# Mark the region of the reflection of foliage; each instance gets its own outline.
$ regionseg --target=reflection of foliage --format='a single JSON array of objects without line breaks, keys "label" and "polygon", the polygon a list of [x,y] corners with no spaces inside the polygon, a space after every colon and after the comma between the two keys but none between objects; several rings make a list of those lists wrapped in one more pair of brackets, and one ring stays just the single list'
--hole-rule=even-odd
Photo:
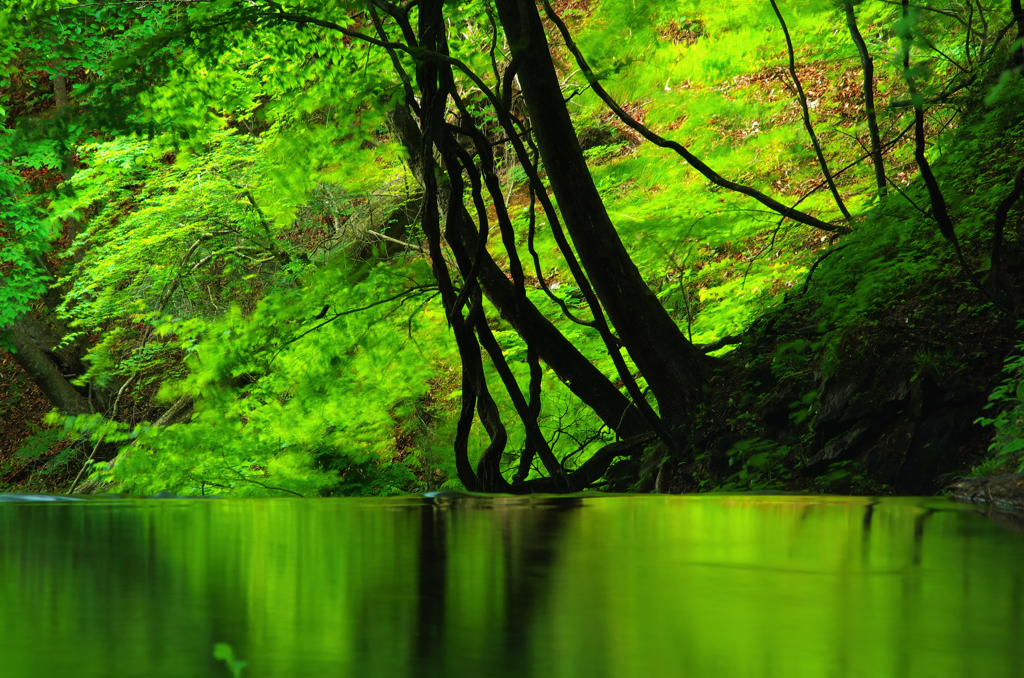
[{"label": "reflection of foliage", "polygon": [[[693,675],[745,676],[752,665],[789,666],[787,676],[827,676],[844,653],[865,676],[921,678],[936,661],[968,666],[980,676],[1012,675],[1019,637],[1013,623],[1024,542],[999,524],[935,498],[886,500],[807,497],[730,496],[724,497],[515,498],[320,502],[156,501],[22,507],[0,511],[0,567],[7,575],[0,582],[7,675],[58,675],[73,651],[79,673],[109,674],[113,656],[120,675],[232,676],[222,658],[213,656],[214,642],[230,642],[233,661],[248,660],[245,677],[272,673],[291,677],[449,675],[499,676],[536,674],[540,665],[551,678],[602,674],[609,665],[626,667],[625,675],[669,676],[678,673],[682,651]],[[560,665],[522,655],[522,645],[502,642],[513,634],[532,647],[555,647],[547,625],[526,623],[517,629],[497,610],[519,610],[531,618],[549,608],[558,612]],[[908,649],[891,640],[899,629],[923,633],[948,628],[948,643],[926,643],[903,675],[896,670]],[[448,620],[459,611],[458,632],[438,633],[437,617],[418,613],[430,595]],[[414,642],[394,642],[434,633],[429,655]],[[593,634],[619,639],[594,652]],[[60,626],[69,619],[96,619],[96,623]],[[697,616],[678,613],[693,608],[716,612]],[[449,576],[442,600],[435,582]],[[108,632],[113,609],[120,633]],[[53,597],[49,605],[37,604],[42,591]],[[52,629],[41,642],[38,629]]]}]

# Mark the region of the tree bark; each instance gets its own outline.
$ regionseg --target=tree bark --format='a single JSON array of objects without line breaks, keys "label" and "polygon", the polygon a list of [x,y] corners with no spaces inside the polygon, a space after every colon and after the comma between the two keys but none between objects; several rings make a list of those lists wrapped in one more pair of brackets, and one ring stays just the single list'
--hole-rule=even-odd
[{"label": "tree bark", "polygon": [[39,387],[54,406],[58,407],[64,414],[73,415],[89,413],[91,409],[88,400],[77,391],[62,374],[58,367],[36,343],[29,334],[32,328],[26,326],[27,313],[5,329],[10,333],[15,350],[13,357]]},{"label": "tree bark", "polygon": [[[93,411],[88,400],[78,392],[65,375],[79,375],[85,372],[77,344],[61,347],[62,332],[66,329],[60,322],[54,322],[53,326],[36,318],[33,312],[27,311],[5,327],[0,327],[0,332],[9,335],[13,349],[12,356],[55,407],[67,414],[79,414]],[[106,401],[97,393],[97,404],[101,409]],[[53,315],[49,308],[45,308],[48,318]],[[0,286],[6,285],[6,281],[0,276]]]},{"label": "tree bark", "polygon": [[627,351],[647,381],[659,404],[661,417],[669,430],[681,428],[691,413],[707,368],[706,357],[687,340],[644,281],[625,249],[608,215],[588,169],[560,89],[541,20],[533,0],[496,0],[498,14],[518,66],[517,74],[541,157],[563,218],[584,267],[598,296]]},{"label": "tree bark", "polygon": [[[542,361],[549,366],[576,396],[596,413],[603,423],[624,439],[640,435],[651,429],[627,397],[599,370],[527,299],[518,299],[513,284],[485,249],[478,273],[478,279],[484,292],[503,318],[512,326],[528,345],[534,347]],[[392,132],[400,138],[409,155],[409,168],[418,182],[423,185],[423,165],[420,151],[422,143],[420,130],[405,106],[400,104],[388,114],[388,124]],[[465,249],[470,252],[477,251],[477,234],[469,225],[473,222],[466,212],[460,222],[459,236]],[[448,196],[439,194],[440,210],[447,211]]]},{"label": "tree bark", "polygon": [[486,295],[502,316],[512,326],[528,345],[535,347],[541,360],[551,368],[574,394],[600,417],[602,422],[622,438],[628,438],[651,430],[640,413],[609,379],[599,370],[530,302],[516,304],[513,285],[489,255],[485,254],[478,276]]}]

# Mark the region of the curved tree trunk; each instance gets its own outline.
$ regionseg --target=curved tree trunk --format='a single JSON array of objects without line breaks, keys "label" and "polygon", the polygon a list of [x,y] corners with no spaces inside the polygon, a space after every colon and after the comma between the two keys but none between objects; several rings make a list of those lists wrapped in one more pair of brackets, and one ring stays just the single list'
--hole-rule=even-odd
[{"label": "curved tree trunk", "polygon": [[[643,434],[650,429],[641,414],[610,380],[599,370],[528,300],[518,299],[513,284],[485,249],[478,273],[478,279],[484,292],[503,318],[516,330],[528,345],[535,347],[541,360],[545,362],[580,400],[594,411],[606,425],[624,439]],[[405,106],[399,103],[388,115],[388,123],[392,133],[400,138],[409,155],[410,170],[421,186],[423,166],[421,155],[422,140],[419,128]],[[460,237],[466,250],[476,252],[478,234],[469,226],[473,221],[466,213],[460,223]],[[440,209],[446,212],[448,199],[446,195],[439,195]]]},{"label": "curved tree trunk", "polygon": [[602,304],[623,343],[657,399],[665,426],[670,430],[682,427],[692,413],[708,364],[706,357],[687,340],[647,285],[626,251],[608,215],[588,169],[562,95],[539,14],[533,0],[496,0],[499,16],[518,66],[517,73],[541,157],[563,218],[583,265]]},{"label": "curved tree trunk", "polygon": [[29,335],[33,328],[28,323],[29,318],[26,314],[6,328],[10,334],[15,350],[13,354],[14,359],[40,388],[53,405],[57,407],[65,414],[74,415],[89,413],[91,409],[88,400],[77,391],[62,374],[58,366]]}]

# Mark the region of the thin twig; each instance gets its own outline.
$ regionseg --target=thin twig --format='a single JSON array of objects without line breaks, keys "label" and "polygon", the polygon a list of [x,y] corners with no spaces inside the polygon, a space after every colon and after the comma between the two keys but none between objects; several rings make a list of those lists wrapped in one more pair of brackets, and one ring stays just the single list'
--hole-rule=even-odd
[{"label": "thin twig", "polygon": [[406,248],[412,250],[427,254],[426,250],[420,246],[391,237],[379,232],[370,230],[368,233],[380,239],[397,244]]},{"label": "thin twig", "polygon": [[847,222],[851,221],[852,217],[837,189],[832,175],[825,160],[821,146],[812,124],[807,99],[796,71],[794,49],[788,27],[775,1],[769,0],[783,30],[789,59],[789,71],[796,89],[803,116],[804,125],[810,139],[823,175],[837,205]]},{"label": "thin twig", "polygon": [[305,496],[297,492],[285,488],[270,486],[266,484],[248,477],[247,477],[236,469],[230,467],[230,470],[237,474],[244,481],[256,484],[266,489],[284,492],[297,496],[301,498],[305,498]]},{"label": "thin twig", "polygon": [[133,382],[141,371],[137,370],[120,388],[113,404],[108,424],[100,434],[91,452],[76,476],[67,494],[73,494],[83,474],[102,443],[110,425],[116,425],[116,419],[118,406],[123,395],[126,391],[127,387]]}]

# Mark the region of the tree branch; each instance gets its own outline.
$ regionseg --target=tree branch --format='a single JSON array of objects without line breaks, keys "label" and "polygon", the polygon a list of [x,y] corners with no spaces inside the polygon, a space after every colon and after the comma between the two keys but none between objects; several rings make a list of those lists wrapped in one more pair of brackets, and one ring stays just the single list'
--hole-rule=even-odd
[{"label": "tree branch", "polygon": [[844,234],[852,231],[849,227],[833,225],[800,211],[789,208],[757,190],[751,187],[727,180],[713,170],[679,143],[665,139],[638,122],[623,110],[601,85],[597,76],[590,67],[572,38],[564,23],[553,10],[548,0],[543,0],[543,6],[548,17],[558,28],[566,44],[594,90],[620,120],[657,146],[675,151],[679,155],[713,184],[751,197],[772,210],[795,221],[826,231]]},{"label": "tree branch", "polygon": [[795,86],[802,112],[804,125],[810,139],[825,180],[841,213],[848,222],[853,219],[839,193],[824,157],[820,143],[812,125],[807,100],[796,70],[794,49],[787,25],[779,9],[775,0],[769,1],[781,25],[785,38],[789,60],[789,70]]},{"label": "tree branch", "polygon": [[863,79],[863,93],[871,146],[870,152],[874,167],[878,196],[885,197],[887,185],[884,168],[880,137],[874,102],[874,70],[873,61],[868,51],[867,46],[858,28],[852,0],[847,0],[844,4],[847,24],[852,40],[857,48],[862,67]]}]

